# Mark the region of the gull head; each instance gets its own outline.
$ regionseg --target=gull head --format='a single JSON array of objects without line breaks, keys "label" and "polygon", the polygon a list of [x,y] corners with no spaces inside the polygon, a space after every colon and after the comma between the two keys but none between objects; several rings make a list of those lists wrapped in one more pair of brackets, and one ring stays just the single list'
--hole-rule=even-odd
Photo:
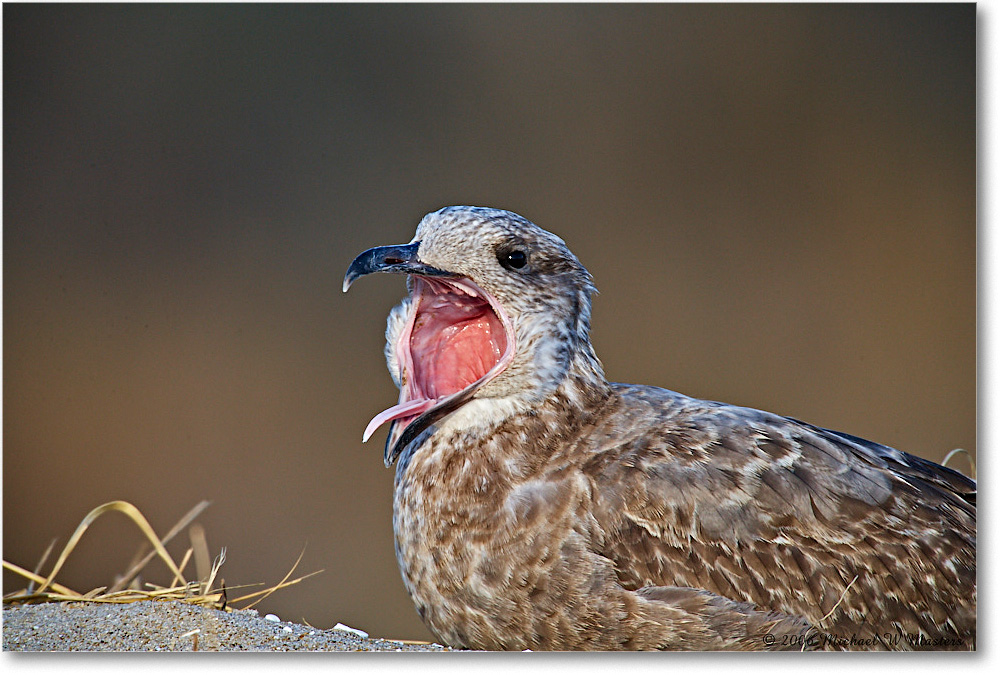
[{"label": "gull head", "polygon": [[376,415],[365,430],[364,441],[383,423],[391,422],[385,457],[387,467],[423,430],[472,401],[507,402],[507,409],[538,404],[573,371],[603,381],[603,373],[589,343],[591,295],[595,291],[591,276],[561,239],[509,210],[453,205],[426,215],[418,225],[415,237],[407,244],[375,247],[362,253],[351,263],[344,280],[345,293],[358,277],[377,272],[408,275],[408,296],[388,316],[386,355],[389,370],[401,393],[398,404]]}]

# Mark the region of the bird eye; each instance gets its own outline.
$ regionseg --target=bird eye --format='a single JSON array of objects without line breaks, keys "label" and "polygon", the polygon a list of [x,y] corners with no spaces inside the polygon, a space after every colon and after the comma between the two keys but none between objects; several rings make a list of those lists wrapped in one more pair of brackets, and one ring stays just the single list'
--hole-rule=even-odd
[{"label": "bird eye", "polygon": [[527,263],[528,256],[526,252],[520,249],[511,249],[513,250],[502,251],[498,253],[498,260],[503,267],[510,270],[522,269]]}]

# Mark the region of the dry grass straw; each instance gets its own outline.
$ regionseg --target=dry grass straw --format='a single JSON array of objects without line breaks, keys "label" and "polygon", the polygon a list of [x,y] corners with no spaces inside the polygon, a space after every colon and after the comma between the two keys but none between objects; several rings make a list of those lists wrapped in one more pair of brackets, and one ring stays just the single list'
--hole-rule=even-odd
[{"label": "dry grass straw", "polygon": [[[133,505],[124,501],[113,501],[95,508],[83,519],[63,549],[48,576],[44,577],[39,573],[55,546],[52,541],[33,572],[5,560],[2,567],[28,580],[28,587],[3,596],[3,603],[27,603],[81,601],[111,603],[128,603],[146,600],[172,600],[227,611],[240,603],[248,603],[235,609],[249,609],[276,591],[298,583],[320,571],[289,580],[303,557],[301,552],[292,568],[277,585],[229,600],[226,592],[238,587],[227,587],[221,579],[216,587],[219,569],[225,561],[225,548],[212,563],[203,527],[191,523],[210,503],[203,501],[190,510],[162,539],[157,536],[142,513]],[[98,587],[86,593],[80,593],[56,582],[55,578],[90,525],[99,517],[113,511],[126,515],[144,535],[152,550],[140,549],[128,570],[109,587]],[[173,577],[165,587],[146,582],[141,589],[137,577],[154,557],[163,560]],[[175,562],[164,546],[189,525],[190,544],[179,565]],[[195,561],[197,581],[187,581],[182,572],[193,556]]]},{"label": "dry grass straw", "polygon": [[966,475],[976,481],[977,469],[975,461],[971,453],[962,448],[955,448],[949,452],[941,462],[942,466],[948,467],[949,461],[954,457],[960,454],[964,454],[969,462],[970,468],[970,473]]}]

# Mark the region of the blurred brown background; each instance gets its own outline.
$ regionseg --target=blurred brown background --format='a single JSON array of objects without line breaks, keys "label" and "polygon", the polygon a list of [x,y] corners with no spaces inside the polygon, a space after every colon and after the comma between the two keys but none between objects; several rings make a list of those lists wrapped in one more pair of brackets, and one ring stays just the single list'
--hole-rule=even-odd
[{"label": "blurred brown background", "polygon": [[[593,340],[611,379],[662,385],[692,395],[763,408],[875,440],[939,461],[952,448],[976,449],[976,9],[973,5],[815,6],[50,6],[4,5],[3,376],[3,556],[31,568],[53,536],[64,542],[88,509],[113,498],[132,501],[162,533],[201,498],[214,502],[202,518],[213,551],[227,546],[226,583],[277,582],[306,545],[301,571],[327,572],[269,598],[260,609],[327,628],[338,620],[382,636],[428,638],[398,579],[391,535],[391,473],[382,466],[383,429],[367,446],[359,441],[367,420],[397,399],[382,358],[384,316],[405,291],[402,278],[372,277],[342,296],[341,279],[352,256],[371,245],[408,242],[421,215],[448,203],[509,207],[562,236],[597,278]],[[80,591],[108,583],[138,547],[139,535],[123,517],[107,516],[95,524],[59,579]],[[5,592],[22,585],[5,573]]]}]

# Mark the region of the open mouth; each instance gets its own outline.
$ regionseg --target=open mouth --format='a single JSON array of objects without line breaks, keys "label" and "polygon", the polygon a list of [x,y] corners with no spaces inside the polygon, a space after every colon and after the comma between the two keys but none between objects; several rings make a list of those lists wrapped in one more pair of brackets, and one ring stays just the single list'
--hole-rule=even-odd
[{"label": "open mouth", "polygon": [[409,427],[421,416],[429,424],[438,419],[432,412],[449,413],[471,398],[475,391],[500,374],[512,360],[515,349],[515,337],[509,317],[491,296],[469,279],[413,275],[412,301],[405,325],[394,347],[400,370],[401,393],[398,404],[376,415],[365,429],[363,440],[367,441],[378,427],[389,421],[393,422],[387,443],[387,461],[401,450],[394,448]]}]

